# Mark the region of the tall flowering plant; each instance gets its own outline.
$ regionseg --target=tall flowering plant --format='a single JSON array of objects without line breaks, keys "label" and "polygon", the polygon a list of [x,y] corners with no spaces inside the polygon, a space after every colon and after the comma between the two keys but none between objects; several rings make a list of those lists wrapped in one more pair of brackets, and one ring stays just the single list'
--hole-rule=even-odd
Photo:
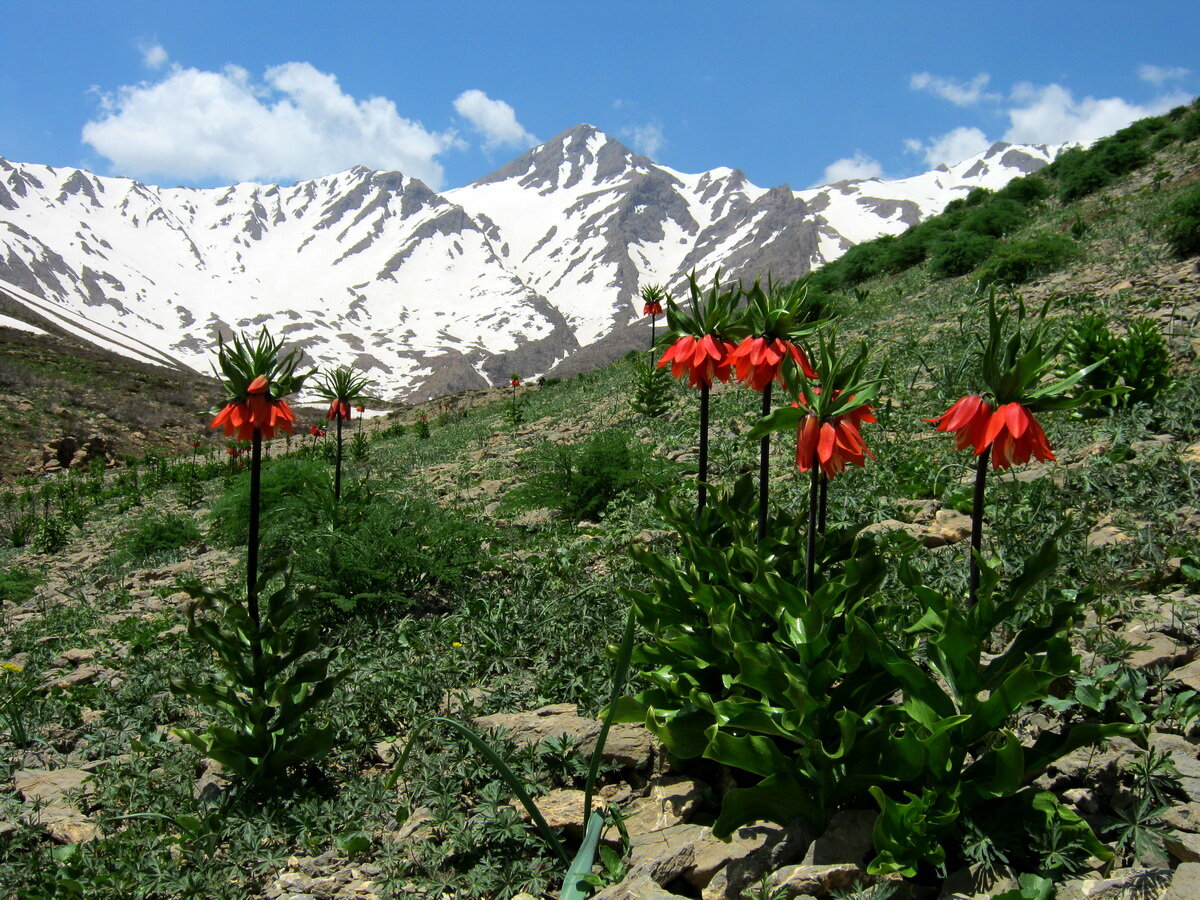
[{"label": "tall flowering plant", "polygon": [[955,434],[957,450],[971,449],[977,459],[973,497],[969,599],[973,606],[978,599],[985,490],[989,460],[993,470],[1001,470],[1036,459],[1040,461],[1055,461],[1055,454],[1035,413],[1076,408],[1125,389],[1093,389],[1075,392],[1076,386],[1106,360],[1100,360],[1062,379],[1053,379],[1063,340],[1051,341],[1047,316],[1050,300],[1032,317],[1019,297],[1012,312],[998,312],[994,290],[988,298],[988,338],[981,353],[981,392],[964,396],[939,417],[925,420],[937,425],[937,430]]},{"label": "tall flowering plant", "polygon": [[875,422],[872,404],[878,393],[881,376],[867,374],[869,355],[865,342],[852,354],[838,351],[834,336],[819,334],[816,354],[810,370],[800,368],[785,378],[797,399],[791,405],[775,410],[761,420],[750,432],[750,438],[764,438],[777,429],[796,433],[796,463],[799,470],[810,475],[807,535],[806,588],[811,592],[816,588],[816,542],[818,534],[823,531],[826,514],[828,481],[842,472],[847,464],[863,467],[867,457],[874,458],[861,435],[861,425]]},{"label": "tall flowering plant", "polygon": [[651,316],[651,329],[650,350],[653,352],[656,341],[656,319],[664,313],[663,303],[668,299],[665,289],[658,285],[646,285],[641,288],[640,295],[643,301],[643,316]]},{"label": "tall flowering plant", "polygon": [[251,442],[249,529],[247,539],[247,603],[252,620],[258,621],[257,588],[262,445],[275,437],[277,431],[291,435],[295,416],[285,398],[300,389],[308,374],[296,375],[300,354],[297,349],[281,356],[281,342],[274,340],[264,327],[255,339],[238,334],[228,346],[219,339],[216,373],[221,380],[227,397],[226,404],[212,421],[210,428],[222,428],[227,436],[236,435],[237,440]]},{"label": "tall flowering plant", "polygon": [[669,365],[675,378],[688,374],[690,386],[700,389],[700,439],[698,469],[698,509],[703,509],[706,502],[708,458],[709,395],[713,381],[728,382],[732,368],[731,354],[736,347],[735,339],[743,335],[738,307],[741,294],[739,287],[721,288],[719,270],[709,291],[701,290],[693,272],[688,277],[690,303],[687,310],[668,298],[668,338],[674,340],[658,362],[660,368]]},{"label": "tall flowering plant", "polygon": [[[316,626],[292,630],[287,624],[305,601],[292,592],[285,576],[286,562],[280,559],[258,570],[262,445],[280,432],[291,434],[294,417],[284,397],[300,388],[307,375],[296,375],[299,353],[280,354],[280,344],[263,329],[255,340],[238,335],[230,345],[219,344],[217,373],[222,377],[228,400],[211,425],[251,443],[249,519],[245,602],[225,591],[208,588],[196,581],[181,586],[198,601],[189,616],[188,635],[210,648],[218,668],[215,677],[172,679],[172,689],[207,706],[216,716],[232,723],[233,728],[214,722],[203,733],[181,728],[175,733],[210,758],[219,761],[254,787],[272,787],[289,767],[325,754],[332,746],[333,728],[304,729],[301,721],[305,714],[328,696],[345,673],[333,676],[327,671],[336,653],[316,654],[320,638]],[[260,584],[284,574],[283,586],[266,594],[260,613]],[[220,616],[201,619],[197,613],[214,609]]]},{"label": "tall flowering plant", "polygon": [[[768,281],[766,290],[756,281],[746,294],[744,327],[749,331],[729,357],[740,381],[762,395],[762,416],[768,416],[772,410],[772,387],[777,382],[783,385],[785,374],[790,368],[797,367],[809,379],[818,378],[799,342],[817,331],[817,311],[808,301],[807,281],[800,281],[781,287]],[[768,514],[770,436],[765,434],[760,440],[758,534],[759,541],[765,539]]]},{"label": "tall flowering plant", "polygon": [[[330,402],[326,418],[336,422],[335,474],[334,487],[335,500],[340,500],[343,451],[343,424],[352,418],[352,405],[366,398],[364,391],[373,383],[370,379],[348,366],[342,366],[322,373],[315,389],[318,395]],[[358,408],[361,412],[363,407],[359,404]]]}]

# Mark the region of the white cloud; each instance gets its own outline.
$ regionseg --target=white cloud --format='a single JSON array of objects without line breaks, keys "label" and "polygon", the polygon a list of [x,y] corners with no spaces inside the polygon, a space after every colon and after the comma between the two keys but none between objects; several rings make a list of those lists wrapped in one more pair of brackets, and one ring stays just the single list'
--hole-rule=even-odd
[{"label": "white cloud", "polygon": [[152,44],[144,44],[139,46],[143,63],[147,68],[156,70],[161,68],[169,61],[169,57],[164,47],[158,43]]},{"label": "white cloud", "polygon": [[629,140],[632,147],[638,153],[653,159],[666,145],[666,139],[661,125],[654,123],[645,123],[620,129],[620,135]]},{"label": "white cloud", "polygon": [[950,102],[957,106],[963,107],[975,105],[982,101],[992,101],[1000,99],[999,95],[985,92],[985,89],[990,80],[990,75],[981,72],[968,82],[959,81],[954,79],[934,75],[928,72],[913,73],[909,79],[909,85],[912,90],[926,91]]},{"label": "white cloud", "polygon": [[1021,82],[1013,88],[1012,105],[1005,111],[1011,123],[1003,139],[1010,142],[1048,144],[1071,143],[1089,143],[1118,130],[1138,119],[1159,114],[1188,101],[1187,94],[1175,93],[1157,98],[1146,104],[1135,104],[1118,97],[1100,99],[1084,97],[1077,100],[1067,88],[1057,84],[1038,86]]},{"label": "white cloud", "polygon": [[[909,84],[915,90],[925,90],[958,106],[966,106],[984,102],[997,114],[1007,117],[1009,125],[1001,140],[1014,143],[1041,144],[1089,143],[1114,132],[1139,119],[1160,114],[1191,99],[1180,90],[1164,94],[1146,103],[1136,103],[1117,97],[1099,99],[1088,96],[1077,99],[1067,87],[1053,83],[1039,86],[1026,82],[1015,84],[1008,97],[983,91],[989,78],[982,73],[967,84],[924,73],[910,75]],[[907,152],[921,155],[930,167],[955,163],[986,150],[992,142],[980,127],[960,126],[942,135],[924,140],[908,138],[902,143]],[[1187,74],[1186,70],[1143,65],[1139,71],[1140,78],[1160,86],[1164,82]]]},{"label": "white cloud", "polygon": [[484,137],[486,149],[494,149],[502,146],[527,147],[537,143],[537,138],[526,130],[517,120],[513,107],[504,101],[490,98],[482,90],[470,89],[459,95],[453,102],[456,112],[468,121],[474,129]]},{"label": "white cloud", "polygon": [[1166,81],[1180,80],[1190,74],[1188,69],[1180,67],[1163,67],[1151,64],[1143,64],[1137,69],[1138,78],[1160,88]]},{"label": "white cloud", "polygon": [[980,128],[963,126],[956,128],[938,137],[932,138],[926,143],[915,139],[906,139],[903,144],[907,152],[921,154],[929,168],[935,168],[941,164],[952,165],[986,150],[992,143]]},{"label": "white cloud", "polygon": [[111,161],[115,170],[138,177],[152,176],[184,181],[223,180],[295,180],[323,175],[359,164],[382,169],[395,169],[439,188],[444,172],[436,157],[448,148],[462,145],[453,132],[435,133],[399,114],[393,101],[378,96],[359,101],[342,91],[335,76],[321,72],[308,63],[294,62],[267,69],[261,82],[254,81],[244,69],[230,65],[218,73],[174,66],[162,81],[125,86],[99,96],[103,116],[84,125],[82,139]]},{"label": "white cloud", "polygon": [[830,184],[846,180],[860,180],[880,177],[883,171],[880,162],[857,150],[853,156],[839,159],[826,167],[821,184]]}]

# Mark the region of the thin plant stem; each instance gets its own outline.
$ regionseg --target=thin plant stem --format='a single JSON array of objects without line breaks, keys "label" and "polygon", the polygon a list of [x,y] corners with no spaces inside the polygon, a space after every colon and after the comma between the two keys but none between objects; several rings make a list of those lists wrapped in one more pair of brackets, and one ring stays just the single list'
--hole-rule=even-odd
[{"label": "thin plant stem", "polygon": [[980,572],[979,561],[982,549],[982,534],[987,468],[990,456],[991,447],[990,444],[977,458],[972,509],[971,554],[969,572],[969,601],[972,608],[978,601],[978,591],[980,580]]},{"label": "thin plant stem", "polygon": [[826,531],[827,513],[827,501],[829,478],[823,472],[820,478],[819,500],[818,529],[819,533],[823,535]]},{"label": "thin plant stem", "polygon": [[818,512],[820,486],[820,472],[817,456],[815,451],[811,463],[807,531],[806,562],[806,589],[810,594],[815,592],[816,582],[816,555]]},{"label": "thin plant stem", "polygon": [[258,428],[254,428],[252,439],[249,508],[249,522],[247,544],[247,608],[257,631],[260,621],[258,598],[258,564],[260,517],[261,487],[262,436]]},{"label": "thin plant stem", "polygon": [[709,400],[710,387],[706,384],[702,384],[700,390],[700,427],[698,473],[698,498],[697,513],[701,512],[706,506],[708,471]]},{"label": "thin plant stem", "polygon": [[343,423],[340,408],[336,417],[336,445],[335,468],[335,500],[340,501],[341,491],[343,447]]},{"label": "thin plant stem", "polygon": [[652,315],[651,330],[650,353],[652,356],[654,350],[655,342],[656,322],[657,316]]},{"label": "thin plant stem", "polygon": [[[760,439],[758,526],[757,537],[760,543],[766,539],[768,512],[770,436],[769,434]],[[769,381],[764,388],[762,394],[761,414],[765,419],[771,412],[771,399],[773,383]]]}]

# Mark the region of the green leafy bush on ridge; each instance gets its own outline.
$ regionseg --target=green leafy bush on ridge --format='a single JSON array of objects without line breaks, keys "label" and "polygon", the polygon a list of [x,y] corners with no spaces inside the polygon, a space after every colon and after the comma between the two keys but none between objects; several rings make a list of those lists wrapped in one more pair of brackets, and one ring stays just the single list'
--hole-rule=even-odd
[{"label": "green leafy bush on ridge", "polygon": [[[1191,256],[1200,255],[1200,184],[1196,184],[1172,203],[1164,220],[1164,234],[1173,252],[1180,258]],[[1200,111],[1196,116],[1200,120]]]},{"label": "green leafy bush on ridge", "polygon": [[1066,236],[1052,233],[1042,233],[1026,240],[998,245],[989,258],[978,270],[978,276],[981,286],[995,285],[1012,286],[1023,284],[1035,277],[1055,271],[1078,254],[1078,244]]}]

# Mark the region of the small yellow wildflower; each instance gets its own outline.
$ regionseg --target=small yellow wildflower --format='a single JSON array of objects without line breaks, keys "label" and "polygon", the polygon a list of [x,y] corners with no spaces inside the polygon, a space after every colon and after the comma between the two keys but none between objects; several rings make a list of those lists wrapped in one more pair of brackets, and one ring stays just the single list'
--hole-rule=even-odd
[{"label": "small yellow wildflower", "polygon": [[18,673],[23,672],[23,667],[11,662],[4,662],[0,667],[0,669],[11,672]]}]

